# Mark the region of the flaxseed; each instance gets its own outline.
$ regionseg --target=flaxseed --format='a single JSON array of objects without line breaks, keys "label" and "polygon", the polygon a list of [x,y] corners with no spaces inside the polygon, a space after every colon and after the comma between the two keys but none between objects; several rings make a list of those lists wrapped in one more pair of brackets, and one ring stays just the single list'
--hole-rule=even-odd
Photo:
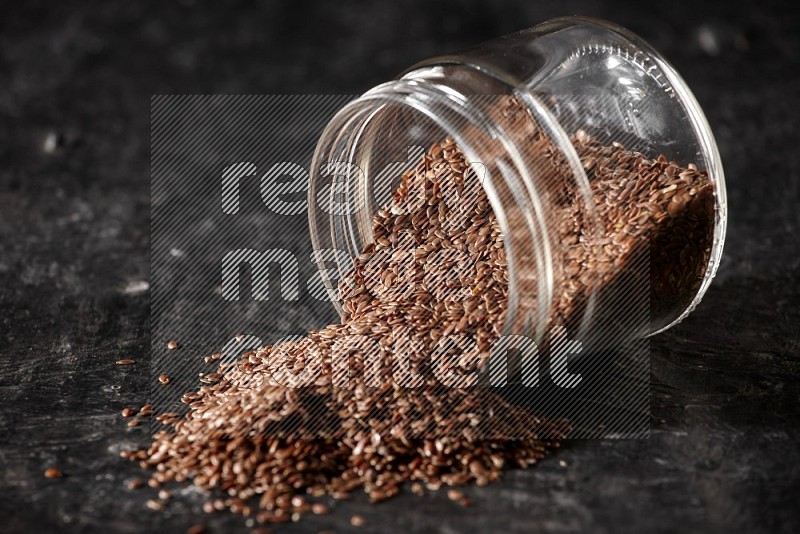
[{"label": "flaxseed", "polygon": [[60,469],[53,467],[49,468],[47,468],[44,472],[44,476],[47,478],[60,478],[64,475]]}]

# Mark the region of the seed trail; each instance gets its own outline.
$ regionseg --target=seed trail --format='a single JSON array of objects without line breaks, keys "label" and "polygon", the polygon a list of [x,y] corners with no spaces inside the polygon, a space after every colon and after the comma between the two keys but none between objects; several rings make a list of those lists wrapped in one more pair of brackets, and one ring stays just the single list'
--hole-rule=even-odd
[{"label": "seed trail", "polygon": [[[167,427],[157,432],[148,450],[126,452],[124,456],[155,470],[147,484],[153,487],[189,480],[204,491],[224,491],[225,499],[214,498],[202,506],[205,513],[225,510],[253,517],[259,523],[282,523],[309,513],[328,513],[322,498],[347,499],[355,489],[363,489],[374,503],[393,497],[407,482],[415,494],[471,483],[482,486],[498,480],[506,468],[527,468],[545,457],[570,430],[566,421],[549,421],[509,403],[487,389],[442,387],[442,377],[464,386],[484,365],[504,323],[508,300],[508,269],[504,238],[481,183],[452,139],[434,144],[414,168],[404,174],[389,203],[372,218],[373,237],[337,288],[345,314],[341,323],[308,332],[304,337],[245,353],[237,363],[219,363],[220,355],[206,356],[205,363],[217,365],[216,371],[202,375],[203,388],[183,395],[188,414],[164,413],[155,418]],[[610,285],[626,268],[635,268],[642,248],[651,253],[651,305],[662,319],[693,294],[707,264],[713,215],[713,191],[705,172],[671,163],[665,158],[648,159],[617,144],[605,147],[582,131],[571,137],[588,177],[600,227],[597,238],[568,166],[535,126],[530,128],[528,150],[551,169],[555,214],[551,224],[557,238],[556,260],[564,269],[548,323],[569,326],[584,315],[590,295]],[[508,123],[525,125],[530,118],[512,98],[502,112]],[[447,497],[465,507],[472,504],[462,491],[451,489]],[[366,524],[362,516],[351,517],[353,527]],[[140,409],[139,416],[152,414],[152,406]],[[173,351],[179,344],[171,340],[166,347]],[[286,388],[287,380],[302,387]]]}]

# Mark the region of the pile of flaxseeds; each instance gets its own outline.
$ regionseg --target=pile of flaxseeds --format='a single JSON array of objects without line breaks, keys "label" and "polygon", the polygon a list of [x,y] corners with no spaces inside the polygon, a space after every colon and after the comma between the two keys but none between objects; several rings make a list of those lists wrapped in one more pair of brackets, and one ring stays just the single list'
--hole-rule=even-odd
[{"label": "pile of flaxseeds", "polygon": [[[227,509],[263,523],[292,521],[304,514],[328,513],[327,498],[341,499],[362,488],[374,503],[396,495],[406,483],[414,493],[475,482],[479,486],[498,480],[505,468],[526,468],[543,458],[570,431],[566,422],[544,420],[508,403],[490,390],[467,387],[488,357],[491,345],[501,335],[508,301],[508,278],[503,236],[485,193],[458,147],[450,139],[433,145],[416,168],[404,175],[391,203],[374,216],[374,240],[353,263],[353,271],[338,285],[344,313],[343,321],[309,333],[305,338],[255,350],[203,377],[200,389],[183,395],[188,413],[157,416],[169,429],[157,432],[149,449],[122,453],[153,471],[150,486],[187,481],[208,492],[207,513]],[[561,240],[564,283],[551,313],[553,320],[566,323],[581,310],[587,295],[610,281],[642,246],[650,250],[651,302],[657,309],[672,309],[696,289],[707,261],[713,218],[713,192],[706,173],[625,150],[621,145],[603,146],[579,131],[572,139],[588,176],[602,236],[600,242],[586,231],[584,214],[566,196],[555,223]],[[466,340],[469,350],[441,342],[454,336]],[[451,489],[454,500],[470,504],[460,491]],[[539,132],[530,132],[531,150],[536,150]],[[551,155],[553,168],[564,169],[564,162]],[[453,381],[443,388],[442,375]]]}]

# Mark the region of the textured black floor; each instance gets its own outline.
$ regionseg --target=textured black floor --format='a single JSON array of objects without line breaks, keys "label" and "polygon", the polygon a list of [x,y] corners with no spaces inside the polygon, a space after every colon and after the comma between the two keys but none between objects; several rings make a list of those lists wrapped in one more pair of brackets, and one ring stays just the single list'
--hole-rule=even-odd
[{"label": "textured black floor", "polygon": [[[566,0],[559,2],[428,3],[403,1],[360,7],[353,2],[303,3],[200,3],[167,1],[135,3],[0,2],[0,532],[181,532],[199,519],[191,497],[158,514],[144,508],[147,491],[132,492],[122,484],[139,470],[116,456],[119,448],[146,443],[146,429],[127,429],[117,415],[123,406],[144,404],[148,392],[148,293],[125,293],[126,285],[149,277],[149,101],[156,93],[356,93],[389,78],[422,57],[449,51],[565,14],[597,15],[627,26],[651,42],[673,62],[695,92],[718,138],[729,186],[730,234],[720,273],[703,303],[688,320],[652,341],[652,438],[641,441],[576,442],[534,470],[510,473],[502,483],[468,491],[476,506],[463,510],[440,494],[424,500],[408,495],[374,507],[359,499],[340,505],[335,515],[286,526],[279,531],[351,530],[346,521],[353,512],[365,515],[373,532],[773,531],[794,532],[800,528],[800,279],[800,75],[800,19],[795,8],[767,2],[663,2]],[[214,532],[246,532],[242,519],[223,515],[203,519]],[[58,464],[68,476],[57,481],[42,478],[42,469]],[[141,364],[124,370],[112,364],[121,355],[136,355]],[[42,149],[50,133],[62,140],[54,153]]]}]

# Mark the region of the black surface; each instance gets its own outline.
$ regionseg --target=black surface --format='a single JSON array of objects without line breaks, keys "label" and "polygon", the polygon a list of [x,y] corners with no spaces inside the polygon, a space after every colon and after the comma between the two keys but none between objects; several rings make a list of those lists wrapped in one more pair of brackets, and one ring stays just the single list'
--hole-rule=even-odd
[{"label": "black surface", "polygon": [[[356,93],[387,79],[419,59],[460,48],[564,14],[583,14],[611,19],[642,35],[673,62],[694,90],[717,136],[728,180],[730,204],[729,238],[720,272],[705,300],[688,320],[652,341],[652,438],[638,441],[574,442],[534,470],[509,473],[502,483],[468,491],[476,506],[464,510],[441,495],[423,499],[407,495],[373,507],[360,498],[338,505],[335,515],[280,527],[280,531],[352,530],[347,521],[352,512],[367,516],[370,531],[511,532],[633,531],[796,531],[800,526],[800,357],[800,158],[798,154],[800,18],[790,4],[669,2],[648,6],[633,0],[624,2],[567,0],[549,5],[531,2],[429,4],[405,2],[363,7],[351,3],[289,4],[164,2],[66,5],[60,2],[0,3],[0,532],[179,532],[201,520],[215,532],[247,531],[241,518],[227,515],[202,516],[192,496],[178,500],[163,514],[144,509],[149,490],[129,491],[122,482],[140,473],[136,465],[117,458],[118,449],[147,443],[147,428],[127,429],[118,414],[123,406],[144,404],[148,389],[148,293],[125,292],[128,283],[149,279],[149,100],[155,93]],[[67,477],[48,481],[41,473],[46,466],[59,465]],[[52,154],[42,149],[48,133],[56,133],[62,141]],[[138,365],[122,369],[112,363],[123,355],[137,358]]]}]

